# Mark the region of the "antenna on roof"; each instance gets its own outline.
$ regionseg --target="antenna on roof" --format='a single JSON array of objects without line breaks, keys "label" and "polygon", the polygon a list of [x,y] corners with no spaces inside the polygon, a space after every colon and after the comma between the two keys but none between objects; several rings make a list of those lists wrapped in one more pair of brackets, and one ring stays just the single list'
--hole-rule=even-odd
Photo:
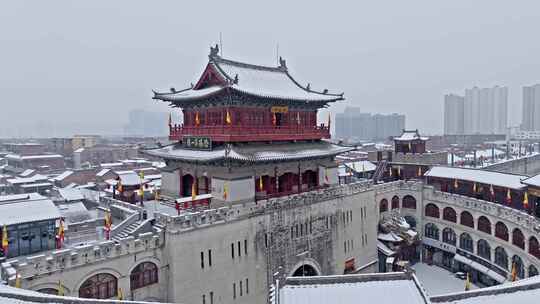
[{"label": "antenna on roof", "polygon": [[219,35],[220,52],[220,56],[223,57],[223,53],[222,38],[222,32],[220,32]]}]

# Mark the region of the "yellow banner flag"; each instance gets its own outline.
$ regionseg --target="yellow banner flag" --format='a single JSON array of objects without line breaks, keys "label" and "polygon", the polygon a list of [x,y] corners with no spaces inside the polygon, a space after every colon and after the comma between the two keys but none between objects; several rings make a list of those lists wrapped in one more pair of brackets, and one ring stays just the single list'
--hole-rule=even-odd
[{"label": "yellow banner flag", "polygon": [[3,226],[2,235],[2,247],[4,255],[5,256],[7,256],[9,243],[8,237],[7,226],[5,225]]},{"label": "yellow banner flag", "polygon": [[61,285],[61,281],[58,281],[58,296],[64,296],[64,289],[62,283]]},{"label": "yellow banner flag", "polygon": [[197,194],[197,187],[195,179],[192,184],[192,190],[191,188],[192,192],[191,190],[192,193],[192,197],[191,195],[193,202],[196,198]]},{"label": "yellow banner flag", "polygon": [[231,116],[229,111],[227,108],[226,115],[226,122],[227,124],[231,124],[232,122]]}]

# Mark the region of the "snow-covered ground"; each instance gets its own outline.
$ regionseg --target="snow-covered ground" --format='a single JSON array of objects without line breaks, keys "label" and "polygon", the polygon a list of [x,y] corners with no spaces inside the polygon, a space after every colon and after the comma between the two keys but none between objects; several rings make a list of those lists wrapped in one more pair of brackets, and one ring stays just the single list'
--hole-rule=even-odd
[{"label": "snow-covered ground", "polygon": [[[432,266],[422,263],[418,263],[411,267],[415,270],[415,271],[418,278],[426,290],[429,296],[439,295],[456,292],[460,292],[465,290],[465,281],[455,277],[454,274],[438,266]],[[479,288],[472,283],[471,289],[477,289]]]}]

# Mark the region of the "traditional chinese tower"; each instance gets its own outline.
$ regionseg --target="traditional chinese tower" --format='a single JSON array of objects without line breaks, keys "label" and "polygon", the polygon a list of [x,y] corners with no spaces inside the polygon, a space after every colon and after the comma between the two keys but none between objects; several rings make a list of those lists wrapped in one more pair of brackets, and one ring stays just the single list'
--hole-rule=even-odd
[{"label": "traditional chinese tower", "polygon": [[193,190],[198,195],[211,193],[213,205],[239,203],[302,192],[337,183],[337,168],[334,158],[337,154],[350,150],[322,140],[330,138],[330,125],[317,124],[317,111],[332,102],[344,99],[342,94],[331,94],[326,90],[319,92],[312,90],[309,84],[304,87],[289,74],[285,60],[281,59],[278,67],[259,66],[220,58],[218,45],[210,48],[209,62],[195,85],[180,91],[173,89],[169,92],[154,92],[154,99],[168,102],[171,106],[182,110],[184,124],[178,125],[169,122],[170,138],[175,144],[146,152],[164,159],[167,165],[162,173],[162,194],[172,197],[192,197]]}]

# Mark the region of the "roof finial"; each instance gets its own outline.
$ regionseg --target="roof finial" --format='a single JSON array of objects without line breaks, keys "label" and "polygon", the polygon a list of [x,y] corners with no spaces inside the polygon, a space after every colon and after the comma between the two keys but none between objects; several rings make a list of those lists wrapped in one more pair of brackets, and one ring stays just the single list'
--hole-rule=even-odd
[{"label": "roof finial", "polygon": [[172,93],[176,93],[176,89],[173,87],[171,87],[170,90]]},{"label": "roof finial", "polygon": [[236,74],[233,82],[234,84],[238,84],[238,74]]},{"label": "roof finial", "polygon": [[215,57],[219,57],[219,46],[220,45],[216,44],[215,47],[210,46],[210,52],[209,56],[210,58]]},{"label": "roof finial", "polygon": [[323,92],[323,94],[327,94],[328,93],[328,89],[324,89]]},{"label": "roof finial", "polygon": [[310,83],[308,83],[306,87],[307,92],[308,91],[311,91],[310,87]]},{"label": "roof finial", "polygon": [[287,61],[280,56],[279,59],[279,67],[285,70],[287,69],[286,62]]}]

